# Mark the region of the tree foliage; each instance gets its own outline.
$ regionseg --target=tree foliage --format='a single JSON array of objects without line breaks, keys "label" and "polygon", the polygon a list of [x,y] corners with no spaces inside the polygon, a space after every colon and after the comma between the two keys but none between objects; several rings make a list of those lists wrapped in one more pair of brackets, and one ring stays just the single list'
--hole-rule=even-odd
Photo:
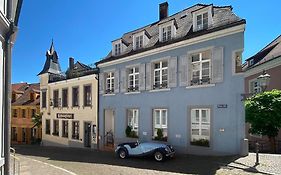
[{"label": "tree foliage", "polygon": [[42,123],[42,115],[44,114],[40,113],[36,113],[36,114],[32,116],[32,120],[33,124],[34,124],[32,128],[36,127],[39,128],[41,127]]},{"label": "tree foliage", "polygon": [[258,94],[246,100],[245,104],[246,116],[246,122],[250,123],[251,125],[249,132],[253,134],[263,135],[264,136],[268,136],[269,140],[274,139],[270,142],[275,145],[275,138],[278,134],[280,128],[281,130],[281,91],[279,90],[271,90],[273,91],[269,91],[262,93]]}]

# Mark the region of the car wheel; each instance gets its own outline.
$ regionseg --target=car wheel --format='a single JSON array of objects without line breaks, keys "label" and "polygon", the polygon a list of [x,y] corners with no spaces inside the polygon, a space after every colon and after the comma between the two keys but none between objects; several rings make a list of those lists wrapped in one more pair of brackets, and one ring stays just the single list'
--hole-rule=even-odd
[{"label": "car wheel", "polygon": [[164,160],[164,156],[162,152],[158,151],[157,150],[154,154],[154,159],[159,162],[163,161]]},{"label": "car wheel", "polygon": [[125,149],[121,148],[118,152],[118,154],[119,158],[124,159],[127,157],[127,153]]}]

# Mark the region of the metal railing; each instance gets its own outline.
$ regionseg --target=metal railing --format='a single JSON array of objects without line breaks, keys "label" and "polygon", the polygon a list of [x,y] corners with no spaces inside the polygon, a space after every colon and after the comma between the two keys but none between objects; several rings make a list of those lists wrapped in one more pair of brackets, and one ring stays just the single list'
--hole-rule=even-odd
[{"label": "metal railing", "polygon": [[16,152],[14,148],[10,147],[10,152],[11,152],[10,156],[12,160],[11,163],[11,175],[20,175],[20,161],[18,157],[16,157]]}]

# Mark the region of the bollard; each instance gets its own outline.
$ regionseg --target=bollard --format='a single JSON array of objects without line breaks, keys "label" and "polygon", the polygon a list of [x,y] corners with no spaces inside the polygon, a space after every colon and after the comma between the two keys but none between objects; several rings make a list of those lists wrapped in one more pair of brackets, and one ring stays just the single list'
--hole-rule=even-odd
[{"label": "bollard", "polygon": [[255,165],[259,165],[259,144],[257,141],[255,145],[256,147],[256,160]]}]

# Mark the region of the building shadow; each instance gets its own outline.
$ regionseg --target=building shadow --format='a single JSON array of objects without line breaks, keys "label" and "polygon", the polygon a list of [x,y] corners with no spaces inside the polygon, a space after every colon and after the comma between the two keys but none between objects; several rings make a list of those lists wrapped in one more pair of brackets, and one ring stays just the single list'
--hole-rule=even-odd
[{"label": "building shadow", "polygon": [[205,156],[183,155],[176,155],[175,158],[160,163],[155,161],[153,158],[130,158],[122,160],[117,157],[113,152],[99,151],[90,149],[72,148],[53,147],[49,147],[34,145],[15,145],[16,152],[21,155],[28,156],[34,156],[43,157],[49,160],[53,160],[64,161],[100,164],[138,168],[141,169],[145,169],[169,172],[189,174],[197,174],[201,175],[208,174],[216,174],[216,171],[222,167],[228,166],[229,163],[234,162],[240,157],[236,156],[224,156],[220,157],[212,156]]}]

